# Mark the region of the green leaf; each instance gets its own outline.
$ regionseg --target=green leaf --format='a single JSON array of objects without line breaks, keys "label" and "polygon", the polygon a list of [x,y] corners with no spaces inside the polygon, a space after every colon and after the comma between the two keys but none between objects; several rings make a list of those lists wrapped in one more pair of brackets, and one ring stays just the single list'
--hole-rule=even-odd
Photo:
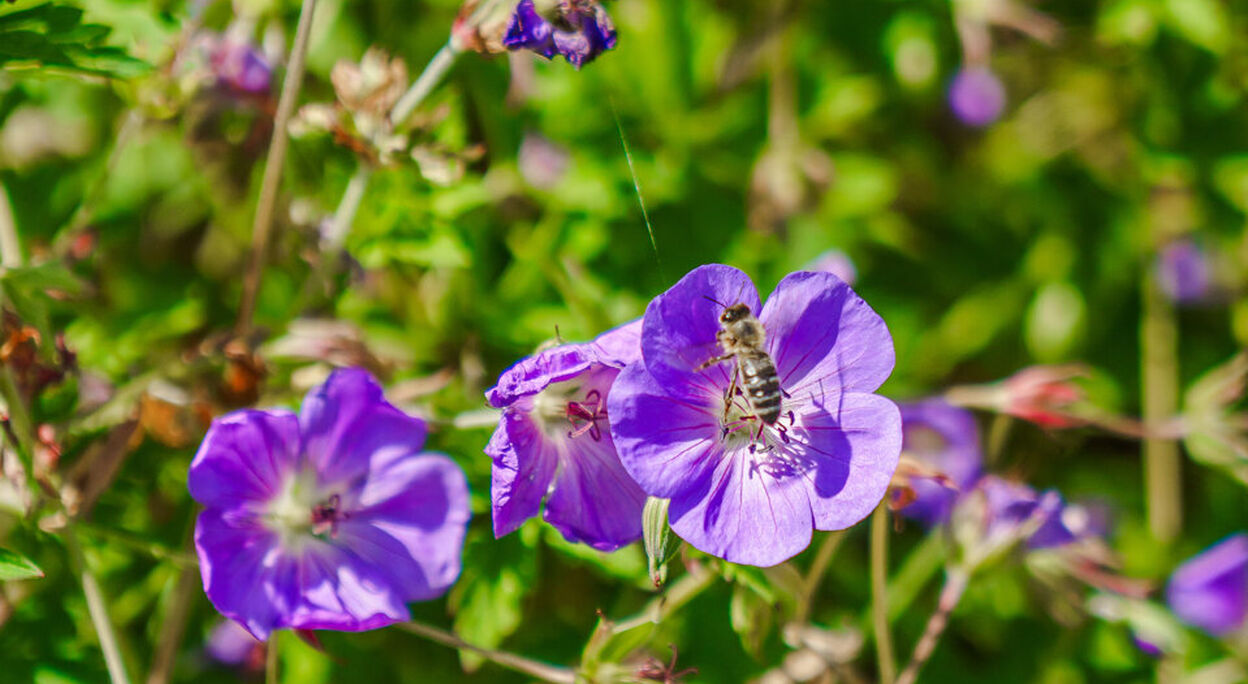
[{"label": "green leaf", "polygon": [[40,578],[44,577],[44,572],[30,560],[24,556],[13,551],[0,548],[0,581]]},{"label": "green leaf", "polygon": [[82,23],[83,10],[73,7],[45,4],[31,8],[0,14],[0,68],[46,68],[101,76],[127,78],[143,73],[151,68],[146,63],[128,55],[122,48],[103,44],[111,30],[108,26]]}]

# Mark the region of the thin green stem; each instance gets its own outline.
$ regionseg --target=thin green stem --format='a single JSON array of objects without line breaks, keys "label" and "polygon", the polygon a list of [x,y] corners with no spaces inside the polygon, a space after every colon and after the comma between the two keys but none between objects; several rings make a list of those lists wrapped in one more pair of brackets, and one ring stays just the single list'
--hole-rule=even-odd
[{"label": "thin green stem", "polygon": [[276,684],[280,681],[279,648],[278,649],[280,630],[274,630],[270,635],[265,645],[265,680],[266,684]]},{"label": "thin green stem", "polygon": [[544,681],[556,684],[575,684],[576,676],[572,670],[552,665],[510,653],[483,648],[469,643],[452,633],[432,626],[417,622],[408,622],[396,625],[401,629],[446,646],[460,650],[466,650],[477,654],[501,666]]},{"label": "thin green stem", "polygon": [[73,564],[79,575],[87,605],[90,618],[98,638],[112,684],[128,684],[129,680],[126,673],[123,660],[114,629],[107,611],[107,603],[98,582],[88,566],[72,522],[65,530],[63,535]]},{"label": "thin green stem", "polygon": [[896,674],[894,653],[888,621],[887,575],[888,517],[887,503],[881,502],[872,517],[870,554],[873,626],[880,680],[880,684],[892,684]]},{"label": "thin green stem", "polygon": [[274,127],[259,194],[252,230],[253,243],[248,267],[244,274],[242,299],[240,303],[236,332],[241,334],[250,330],[265,263],[275,209],[288,143],[287,127],[297,101],[303,78],[312,22],[317,0],[303,0],[294,42],[274,120]]},{"label": "thin green stem", "polygon": [[802,594],[799,599],[795,613],[795,621],[804,623],[808,618],[820,583],[832,559],[847,536],[847,530],[839,530],[828,533],[825,537],[819,548],[808,572],[803,580]]},{"label": "thin green stem", "polygon": [[971,573],[959,567],[952,567],[947,570],[946,581],[939,598],[937,607],[931,616],[908,664],[896,681],[896,684],[914,684],[922,667],[931,656],[948,624],[949,618],[965,591]]},{"label": "thin green stem", "polygon": [[6,269],[22,265],[22,255],[15,220],[7,190],[0,184],[0,266]]},{"label": "thin green stem", "polygon": [[[1178,391],[1178,333],[1174,310],[1148,270],[1145,275],[1143,286],[1143,320],[1141,328],[1143,419],[1146,426],[1170,419],[1177,409]],[[1172,542],[1180,533],[1182,522],[1181,461],[1177,441],[1150,434],[1143,442],[1145,491],[1149,528],[1154,538],[1164,543]]]},{"label": "thin green stem", "polygon": [[393,126],[397,128],[405,122],[415,109],[432,91],[453,64],[460,53],[454,47],[452,43],[448,41],[435,55],[411,87],[403,94],[392,109],[389,117]]},{"label": "thin green stem", "polygon": [[620,633],[647,623],[658,624],[683,606],[715,582],[717,575],[704,567],[688,572],[668,587],[667,591],[651,600],[640,612],[631,617],[615,623],[611,631],[615,633]]}]

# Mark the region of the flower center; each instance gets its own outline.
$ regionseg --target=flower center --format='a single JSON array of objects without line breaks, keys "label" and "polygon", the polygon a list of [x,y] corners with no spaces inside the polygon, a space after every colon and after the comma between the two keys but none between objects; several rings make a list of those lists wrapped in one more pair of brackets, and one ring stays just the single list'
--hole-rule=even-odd
[{"label": "flower center", "polygon": [[562,434],[571,439],[586,435],[596,442],[602,438],[602,426],[599,422],[607,419],[606,398],[598,389],[586,390],[580,382],[564,381],[550,385],[534,398],[533,413],[547,435]]},{"label": "flower center", "polygon": [[316,471],[307,467],[288,479],[279,495],[274,498],[264,512],[263,517],[270,527],[281,534],[285,543],[297,545],[311,536],[335,538],[337,534],[339,523],[351,516],[342,506],[341,494],[326,491],[318,485]]},{"label": "flower center", "polygon": [[760,419],[739,386],[733,396],[729,396],[726,389],[723,401],[723,409],[720,415],[720,441],[727,450],[746,448],[752,453],[771,451],[777,443],[789,444],[788,430],[796,423],[793,410],[786,410],[778,421],[769,426]]}]

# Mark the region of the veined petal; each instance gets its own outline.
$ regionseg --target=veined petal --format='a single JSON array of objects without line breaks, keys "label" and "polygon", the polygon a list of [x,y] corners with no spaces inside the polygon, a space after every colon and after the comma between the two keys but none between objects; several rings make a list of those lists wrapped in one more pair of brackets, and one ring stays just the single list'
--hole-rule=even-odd
[{"label": "veined petal", "polygon": [[767,332],[767,348],[777,366],[781,385],[790,395],[811,394],[820,397],[839,392],[873,392],[888,378],[894,368],[894,350],[891,336],[882,318],[846,284],[834,275],[820,272],[795,272],[784,278],[769,298],[759,317]]},{"label": "veined petal", "polygon": [[237,411],[215,419],[190,466],[187,479],[189,491],[195,500],[208,507],[234,508],[247,503],[264,503],[278,494],[286,477],[295,467],[300,451],[299,425],[294,413],[284,409]]},{"label": "veined petal", "polygon": [[643,319],[639,318],[612,329],[598,336],[590,345],[598,362],[617,369],[621,369],[629,364],[642,359],[641,338]]},{"label": "veined petal", "polygon": [[663,498],[672,498],[693,487],[711,472],[723,452],[714,439],[720,429],[715,399],[711,396],[684,398],[669,395],[662,384],[649,373],[643,363],[634,363],[619,373],[608,397],[608,411],[613,439],[623,467],[647,494]]},{"label": "veined petal", "polygon": [[695,268],[667,291],[648,304],[643,324],[642,349],[645,366],[654,379],[671,394],[683,397],[705,394],[714,386],[727,387],[732,360],[724,362],[700,372],[695,371],[702,363],[721,354],[716,338],[719,327],[718,319],[724,308],[745,302],[756,316],[761,308],[756,288],[744,272],[728,266],[713,264]]},{"label": "veined petal", "polygon": [[642,532],[642,511],[646,495],[621,465],[609,432],[603,431],[599,440],[594,440],[587,434],[561,440],[557,446],[561,453],[559,468],[545,508],[544,519],[558,529],[571,542],[582,542],[601,551],[611,551],[640,539]]},{"label": "veined petal", "polygon": [[493,502],[492,511],[495,537],[499,538],[514,531],[526,520],[539,512],[542,500],[550,486],[558,461],[554,450],[546,450],[543,435],[527,413],[504,410],[500,423],[484,452],[493,459],[491,493]]},{"label": "veined petal", "polygon": [[345,483],[349,488],[358,486],[371,470],[384,470],[390,462],[417,454],[424,445],[426,430],[424,422],[402,412],[386,401],[381,388],[367,372],[361,369],[341,369],[333,372],[324,384],[307,394],[298,420],[303,434],[305,459],[317,470],[319,482],[325,485]]},{"label": "veined petal", "polygon": [[504,372],[500,377],[497,385],[486,393],[487,400],[494,408],[503,408],[512,404],[521,398],[536,394],[553,383],[572,379],[590,370],[596,360],[594,350],[587,344],[565,344],[522,359]]},{"label": "veined petal", "polygon": [[731,562],[765,567],[777,564],[797,554],[810,544],[813,525],[806,489],[800,478],[787,476],[775,477],[743,451],[720,458],[713,471],[703,473],[690,487],[671,500],[669,519],[673,531],[696,548]]},{"label": "veined petal", "polygon": [[242,625],[259,640],[266,640],[271,630],[282,627],[285,617],[293,608],[297,598],[289,589],[276,584],[281,553],[278,549],[278,535],[254,519],[236,517],[228,520],[224,511],[209,508],[199,515],[196,526],[195,539],[205,593],[219,612]]}]

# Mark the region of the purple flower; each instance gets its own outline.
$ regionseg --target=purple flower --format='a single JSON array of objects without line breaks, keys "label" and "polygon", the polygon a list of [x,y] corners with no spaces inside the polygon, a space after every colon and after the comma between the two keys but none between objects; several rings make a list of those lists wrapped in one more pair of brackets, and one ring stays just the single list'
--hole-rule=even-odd
[{"label": "purple flower", "polygon": [[[611,426],[624,467],[650,496],[670,499],[669,519],[673,531],[697,548],[732,562],[769,567],[791,557],[808,546],[813,530],[847,529],[871,512],[884,495],[897,464],[902,441],[900,415],[894,403],[873,393],[893,370],[893,342],[884,321],[841,280],[827,273],[797,272],[784,278],[763,307],[753,284],[743,272],[725,265],[699,266],[648,305],[643,324],[642,359],[621,371],[608,402]],[[765,329],[763,349],[773,361],[782,396],[778,420],[767,425],[741,392],[729,392],[738,366],[733,357],[705,366],[722,352],[716,341],[721,313],[737,304],[745,304]]]},{"label": "purple flower", "polygon": [[637,540],[642,534],[642,510],[646,496],[621,466],[608,425],[607,403],[620,368],[639,357],[641,321],[635,321],[605,333],[589,344],[563,344],[522,360],[500,375],[497,385],[486,393],[489,404],[504,411],[499,425],[485,450],[493,460],[492,477],[493,522],[496,538],[508,534],[537,513],[545,497],[544,519],[571,541],[580,541],[602,551],[611,551]]},{"label": "purple flower", "polygon": [[249,95],[266,94],[270,91],[273,70],[267,59],[254,46],[225,36],[216,44],[210,56],[210,61],[219,84],[236,93]]},{"label": "purple flower", "polygon": [[984,67],[970,67],[959,70],[950,87],[949,95],[950,106],[957,117],[965,124],[976,127],[986,126],[999,118],[1005,106],[1005,92],[1002,83],[992,71]]},{"label": "purple flower", "polygon": [[561,53],[568,62],[578,69],[604,51],[616,47],[616,35],[614,26],[606,10],[594,0],[558,0],[553,3],[549,18],[538,12],[533,0],[521,0],[512,16],[502,43],[511,50],[527,49],[549,59]]},{"label": "purple flower", "polygon": [[1191,240],[1178,240],[1163,247],[1158,254],[1155,268],[1157,281],[1162,291],[1171,301],[1181,304],[1197,303],[1208,297],[1212,288],[1211,270],[1209,260],[1203,249]]},{"label": "purple flower", "polygon": [[977,423],[969,411],[949,404],[941,399],[929,399],[900,406],[903,428],[903,453],[926,469],[944,476],[947,482],[919,475],[910,478],[909,484],[915,499],[899,511],[905,515],[928,525],[937,525],[947,520],[955,502],[959,495],[974,484],[981,472],[982,458]]},{"label": "purple flower", "polygon": [[214,660],[225,665],[250,669],[263,669],[265,643],[259,641],[238,623],[231,620],[223,620],[213,628],[205,646],[206,653]]},{"label": "purple flower", "polygon": [[854,262],[846,253],[836,249],[829,249],[815,258],[804,270],[827,272],[836,276],[852,287],[856,281],[857,272]]},{"label": "purple flower", "polygon": [[218,611],[241,624],[261,641],[277,628],[365,631],[409,619],[407,602],[439,597],[456,580],[469,513],[467,484],[461,469],[447,457],[421,451],[426,432],[424,421],[408,416],[384,400],[381,388],[364,370],[338,370],[306,396],[300,414],[281,409],[236,411],[215,420],[192,462],[187,480],[192,497],[207,508],[198,517],[195,539],[205,591]]},{"label": "purple flower", "polygon": [[1223,636],[1240,628],[1248,615],[1248,533],[1239,533],[1225,539],[1180,565],[1171,576],[1166,593],[1167,602],[1176,616],[1182,621],[1216,636]]}]

